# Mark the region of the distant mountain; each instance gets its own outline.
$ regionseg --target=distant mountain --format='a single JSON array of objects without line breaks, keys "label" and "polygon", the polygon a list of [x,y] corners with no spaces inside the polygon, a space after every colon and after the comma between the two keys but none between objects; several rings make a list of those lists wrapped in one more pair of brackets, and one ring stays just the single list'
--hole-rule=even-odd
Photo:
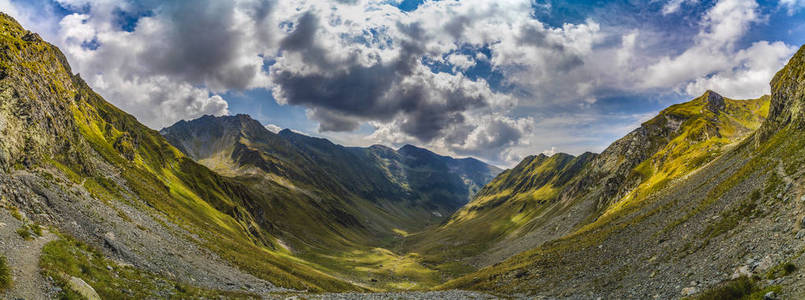
[{"label": "distant mountain", "polygon": [[[260,220],[261,227],[268,228],[294,249],[294,254],[310,261],[329,266],[337,273],[348,274],[352,267],[341,258],[332,256],[334,252],[348,253],[353,250],[370,251],[374,247],[388,247],[390,239],[419,231],[429,225],[439,224],[468,201],[473,194],[501,171],[473,158],[457,159],[438,155],[428,150],[407,145],[397,150],[378,145],[365,148],[340,146],[325,139],[307,136],[286,129],[274,134],[246,115],[218,117],[206,116],[192,121],[181,121],[161,131],[165,138],[190,157],[215,171],[247,184],[251,189],[264,195],[262,204],[247,209]],[[275,192],[273,187],[283,187],[293,192],[281,197],[271,197]],[[375,275],[377,279],[384,279],[389,275]]]},{"label": "distant mountain", "polygon": [[164,136],[179,149],[203,164],[221,173],[233,176],[266,175],[278,176],[281,181],[290,180],[317,190],[326,191],[341,196],[356,196],[373,202],[385,200],[407,205],[415,204],[439,214],[448,215],[467,202],[471,196],[501,170],[473,158],[457,159],[438,155],[428,150],[407,145],[396,151],[380,145],[365,148],[340,146],[325,139],[306,136],[286,129],[274,134],[246,115],[219,117],[206,116],[192,121],[181,121],[161,131]]},{"label": "distant mountain", "polygon": [[[771,81],[772,95],[753,100],[730,100],[710,91],[689,102],[671,106],[587,162],[567,183],[558,179],[567,167],[562,156],[552,157],[555,162],[533,165],[528,161],[496,178],[466,207],[453,216],[445,226],[413,237],[420,244],[413,249],[426,249],[425,256],[436,260],[456,257],[443,254],[439,250],[453,249],[451,253],[481,254],[467,261],[489,266],[447,283],[439,288],[468,288],[512,294],[524,293],[544,297],[669,298],[698,295],[704,299],[749,299],[774,298],[781,294],[796,300],[805,296],[805,283],[797,273],[805,263],[802,253],[805,225],[802,221],[803,165],[805,161],[805,135],[802,108],[805,104],[805,52],[804,46]],[[479,249],[471,243],[483,228],[466,226],[474,219],[496,220],[518,229],[499,231],[507,238]],[[450,245],[428,249],[425,245],[439,239]],[[548,195],[546,201],[525,202],[537,195]],[[522,182],[534,182],[536,188],[522,189]],[[515,174],[530,174],[515,180],[510,179]],[[461,238],[472,229],[476,230],[468,239]]]}]

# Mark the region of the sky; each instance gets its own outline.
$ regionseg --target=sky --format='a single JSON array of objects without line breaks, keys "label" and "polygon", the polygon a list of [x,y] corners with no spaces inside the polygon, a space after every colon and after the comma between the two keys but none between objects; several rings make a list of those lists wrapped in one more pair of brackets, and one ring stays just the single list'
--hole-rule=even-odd
[{"label": "sky", "polygon": [[155,130],[179,121],[207,115],[249,114],[272,130],[290,129],[350,146],[381,144],[394,147],[409,144],[425,147],[443,155],[472,156],[505,168],[513,165],[529,154],[599,152],[667,106],[690,100],[709,89],[734,99],[750,99],[769,93],[769,80],[805,41],[805,0],[756,1],[752,0],[633,0],[611,1],[487,0],[440,1],[424,0],[195,0],[191,1],[35,0],[0,0],[0,10],[16,18],[24,26],[61,48],[73,68],[100,95]]}]

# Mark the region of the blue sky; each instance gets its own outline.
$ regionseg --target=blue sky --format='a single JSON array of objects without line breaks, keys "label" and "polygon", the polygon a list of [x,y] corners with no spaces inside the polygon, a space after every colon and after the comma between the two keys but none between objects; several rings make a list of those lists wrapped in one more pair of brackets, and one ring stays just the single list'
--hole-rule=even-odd
[{"label": "blue sky", "polygon": [[0,0],[0,9],[61,48],[74,68],[96,91],[155,130],[183,119],[192,119],[207,114],[219,115],[245,113],[273,128],[288,128],[348,145],[384,144],[392,147],[410,143],[448,155],[477,157],[502,166],[511,166],[525,156],[538,153],[600,151],[666,106],[692,99],[709,88],[731,98],[754,98],[768,92],[768,80],[805,41],[805,0],[762,1],[748,0],[559,1],[510,0],[496,1],[348,0],[318,1],[304,0],[170,1],[36,0],[32,1]]}]

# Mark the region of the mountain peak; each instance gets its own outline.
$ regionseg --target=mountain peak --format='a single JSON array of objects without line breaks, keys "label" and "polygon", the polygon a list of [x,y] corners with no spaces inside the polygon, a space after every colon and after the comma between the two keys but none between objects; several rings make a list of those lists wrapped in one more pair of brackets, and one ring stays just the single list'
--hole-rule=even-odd
[{"label": "mountain peak", "polygon": [[703,95],[704,100],[706,104],[707,109],[715,113],[724,110],[726,106],[726,103],[724,97],[717,93],[711,90],[707,90]]}]

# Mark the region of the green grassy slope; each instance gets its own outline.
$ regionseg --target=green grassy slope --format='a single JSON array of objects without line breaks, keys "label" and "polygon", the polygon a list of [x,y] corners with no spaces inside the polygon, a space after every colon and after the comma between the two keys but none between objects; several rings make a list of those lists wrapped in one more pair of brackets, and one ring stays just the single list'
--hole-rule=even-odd
[{"label": "green grassy slope", "polygon": [[[646,124],[652,125],[669,119],[662,116],[681,116],[684,120],[677,134],[634,169],[632,175],[640,182],[622,197],[609,201],[600,218],[570,234],[515,256],[499,264],[485,268],[447,283],[440,288],[468,288],[510,293],[537,291],[564,295],[594,290],[607,291],[622,289],[634,279],[658,276],[649,282],[658,285],[687,280],[698,273],[689,273],[693,262],[701,273],[711,265],[716,271],[731,272],[736,260],[745,255],[764,251],[777,255],[784,261],[800,259],[802,252],[782,251],[776,247],[794,247],[798,244],[791,235],[766,234],[768,223],[777,224],[784,215],[796,215],[797,204],[787,201],[786,193],[798,193],[802,175],[801,166],[805,159],[805,136],[800,108],[805,102],[805,48],[804,46],[775,77],[772,83],[772,96],[750,101],[725,101],[722,110],[711,110],[707,94],[690,102],[672,106]],[[766,290],[752,290],[753,295],[761,295],[770,290],[780,291],[780,286],[768,285]],[[780,278],[786,275],[775,275],[775,268],[770,268],[768,278]],[[714,290],[702,296],[720,293]],[[768,111],[768,120],[762,119]],[[795,280],[786,283],[797,285]]]},{"label": "green grassy slope", "polygon": [[474,159],[456,159],[437,155],[427,150],[408,146],[395,150],[381,146],[365,148],[339,146],[325,139],[310,137],[287,130],[274,134],[246,115],[225,117],[206,116],[192,121],[182,121],[160,132],[180,149],[202,163],[247,185],[258,194],[259,202],[245,208],[256,215],[258,226],[268,229],[291,249],[293,255],[313,263],[323,271],[373,288],[390,289],[430,286],[440,282],[434,272],[418,263],[419,258],[388,250],[402,236],[439,222],[465,202],[472,191],[493,177],[497,169]]},{"label": "green grassy slope", "polygon": [[[56,168],[76,184],[81,184],[97,197],[109,201],[128,201],[130,195],[141,200],[140,208],[164,216],[170,221],[199,236],[202,244],[233,264],[253,274],[282,286],[310,290],[356,290],[360,289],[317,270],[288,255],[269,231],[257,225],[258,219],[243,207],[255,204],[257,195],[241,183],[218,175],[194,162],[168,143],[159,133],[140,124],[136,119],[108,103],[90,89],[80,77],[72,75],[64,57],[58,49],[25,30],[11,18],[4,15],[0,17],[2,53],[0,84],[5,92],[4,104],[27,108],[4,115],[4,135],[9,138],[2,143],[1,159],[4,169],[45,167]],[[123,185],[103,178],[100,168],[114,167],[125,180]]]},{"label": "green grassy slope", "polygon": [[[628,135],[615,143],[599,155],[589,153],[576,157],[561,153],[550,157],[542,155],[528,157],[514,168],[503,173],[483,188],[473,200],[459,211],[444,225],[410,237],[407,250],[421,253],[429,264],[454,266],[458,263],[470,263],[483,266],[494,263],[516,253],[580,229],[609,222],[612,217],[668,186],[672,182],[687,175],[719,156],[729,145],[742,140],[759,127],[768,112],[769,97],[751,100],[731,100],[710,91],[688,102],[669,107]],[[466,258],[476,255],[482,255],[473,261]]]}]

